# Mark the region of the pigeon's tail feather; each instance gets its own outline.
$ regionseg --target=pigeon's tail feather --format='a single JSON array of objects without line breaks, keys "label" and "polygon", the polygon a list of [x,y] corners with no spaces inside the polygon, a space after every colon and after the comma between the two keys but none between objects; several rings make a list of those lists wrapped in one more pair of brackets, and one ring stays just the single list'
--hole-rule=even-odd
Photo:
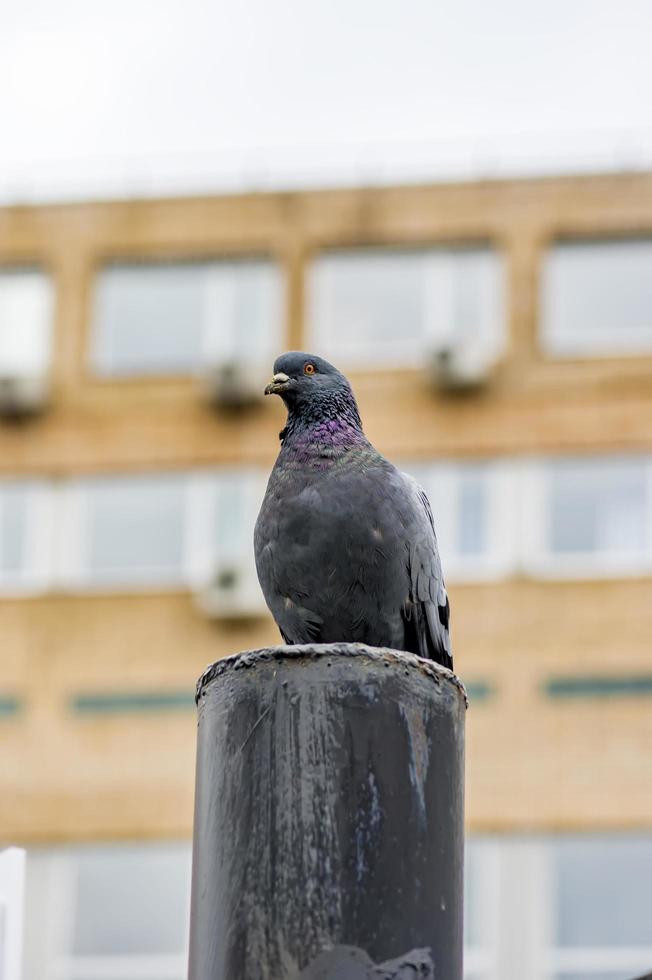
[{"label": "pigeon's tail feather", "polygon": [[423,658],[432,660],[450,669],[454,667],[449,647],[447,629],[440,623],[435,621],[437,614],[433,605],[428,602],[418,602],[414,603],[410,601],[405,604],[402,611],[402,616],[404,628],[404,647],[407,651],[412,652]]},{"label": "pigeon's tail feather", "polygon": [[436,606],[429,602],[424,604],[426,618],[428,627],[426,633],[428,645],[432,651],[429,655],[432,659],[451,670],[453,669],[453,661],[450,649],[450,636],[448,628],[448,599],[446,599],[446,606]]},{"label": "pigeon's tail feather", "polygon": [[414,653],[428,659],[430,655],[427,648],[426,635],[426,630],[424,630],[423,615],[420,604],[414,604],[408,600],[404,605],[401,611],[401,616],[403,621],[404,633],[404,638],[403,647],[406,651]]}]

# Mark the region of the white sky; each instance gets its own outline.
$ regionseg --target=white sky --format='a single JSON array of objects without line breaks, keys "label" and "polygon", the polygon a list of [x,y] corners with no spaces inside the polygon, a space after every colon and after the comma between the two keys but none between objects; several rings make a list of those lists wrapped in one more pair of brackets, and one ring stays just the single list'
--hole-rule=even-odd
[{"label": "white sky", "polygon": [[241,0],[237,3],[166,0],[60,0],[0,0],[0,201],[11,201],[389,181],[485,175],[652,167],[652,0],[374,0]]}]

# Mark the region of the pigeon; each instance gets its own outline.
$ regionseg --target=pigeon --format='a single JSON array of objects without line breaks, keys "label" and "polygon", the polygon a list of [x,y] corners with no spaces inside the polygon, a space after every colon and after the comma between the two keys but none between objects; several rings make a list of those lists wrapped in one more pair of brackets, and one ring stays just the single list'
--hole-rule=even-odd
[{"label": "pigeon", "polygon": [[286,644],[356,642],[410,652],[453,669],[449,624],[450,611],[437,544],[432,511],[426,494],[416,481],[383,457],[366,438],[350,383],[334,366],[319,356],[293,351],[277,357],[265,394],[279,394],[287,409],[287,423],[280,433],[281,447],[268,484],[254,531],[255,564],[264,597]]}]

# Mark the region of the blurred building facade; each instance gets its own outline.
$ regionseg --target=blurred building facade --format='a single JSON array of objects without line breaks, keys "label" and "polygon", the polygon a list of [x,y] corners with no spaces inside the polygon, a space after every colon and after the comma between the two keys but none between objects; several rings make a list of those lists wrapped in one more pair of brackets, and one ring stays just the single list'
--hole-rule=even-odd
[{"label": "blurred building facade", "polygon": [[352,377],[368,436],[385,454],[420,478],[431,496],[451,596],[456,669],[468,686],[467,822],[469,827],[467,973],[473,979],[622,980],[652,965],[652,778],[652,660],[652,175],[636,175],[5,209],[0,214],[0,625],[4,652],[0,669],[0,839],[29,847],[27,980],[182,978],[194,775],[194,679],[212,659],[277,641],[255,581],[250,534],[284,419],[280,401],[258,397],[276,354],[289,347],[321,353]]}]

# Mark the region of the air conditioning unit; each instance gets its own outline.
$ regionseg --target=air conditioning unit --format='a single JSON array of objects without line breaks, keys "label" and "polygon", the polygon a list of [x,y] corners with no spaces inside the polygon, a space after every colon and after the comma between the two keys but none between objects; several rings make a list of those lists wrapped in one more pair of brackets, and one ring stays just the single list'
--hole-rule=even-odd
[{"label": "air conditioning unit", "polygon": [[483,387],[489,383],[499,359],[496,350],[470,339],[444,341],[429,350],[427,362],[427,373],[432,383],[442,390],[453,392],[469,391]]},{"label": "air conditioning unit", "polygon": [[49,401],[50,391],[49,378],[45,375],[34,375],[14,373],[3,373],[0,369],[0,417],[8,419],[20,419],[36,415],[45,410]]},{"label": "air conditioning unit", "polygon": [[221,565],[216,569],[208,583],[196,592],[196,601],[198,606],[205,615],[212,619],[233,620],[252,619],[265,615],[267,608],[253,571],[249,565],[233,563]]},{"label": "air conditioning unit", "polygon": [[215,408],[237,410],[255,406],[263,401],[265,384],[269,380],[270,368],[252,362],[245,357],[228,359],[206,370],[201,380],[202,395]]}]

